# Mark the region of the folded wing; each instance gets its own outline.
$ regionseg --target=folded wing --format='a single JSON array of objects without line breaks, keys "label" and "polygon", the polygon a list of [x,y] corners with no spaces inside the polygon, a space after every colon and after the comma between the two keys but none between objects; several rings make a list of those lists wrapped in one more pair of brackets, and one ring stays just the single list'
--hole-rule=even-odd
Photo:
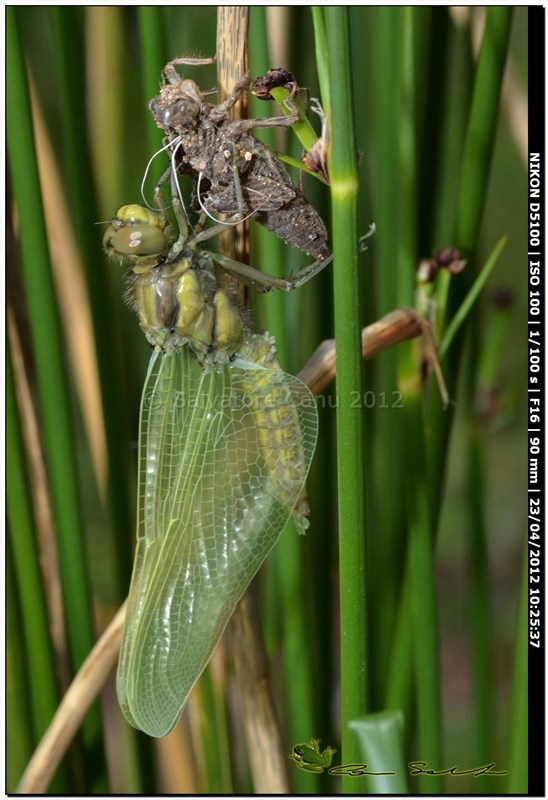
[{"label": "folded wing", "polygon": [[[313,396],[299,380],[278,370],[239,363],[204,370],[186,349],[173,353],[153,353],[141,403],[139,462],[138,541],[117,678],[117,692],[126,720],[153,737],[168,734],[178,720],[191,689],[205,667],[237,603],[278,538],[298,503],[317,439],[317,414]],[[287,464],[288,455],[300,463]]]}]

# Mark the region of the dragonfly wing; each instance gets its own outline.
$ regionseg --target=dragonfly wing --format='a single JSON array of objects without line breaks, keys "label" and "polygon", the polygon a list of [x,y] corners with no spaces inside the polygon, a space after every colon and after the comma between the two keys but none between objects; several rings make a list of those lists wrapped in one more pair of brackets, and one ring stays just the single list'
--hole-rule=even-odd
[{"label": "dragonfly wing", "polygon": [[[263,368],[228,365],[204,371],[186,349],[172,354],[153,353],[142,398],[139,445],[138,542],[117,677],[118,698],[127,721],[152,736],[169,734],[179,718],[189,693],[206,665],[240,597],[274,545],[301,494],[316,442],[317,416],[314,400],[305,384],[282,372]],[[288,468],[287,456],[301,462]]]}]

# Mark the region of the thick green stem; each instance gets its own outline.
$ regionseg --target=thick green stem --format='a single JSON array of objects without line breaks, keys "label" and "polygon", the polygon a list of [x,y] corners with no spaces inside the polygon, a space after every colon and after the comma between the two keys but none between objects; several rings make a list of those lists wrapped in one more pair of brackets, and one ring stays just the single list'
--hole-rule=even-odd
[{"label": "thick green stem", "polygon": [[[16,11],[10,7],[7,18],[9,91],[7,96],[8,146],[11,177],[20,220],[20,239],[23,273],[27,296],[43,425],[45,447],[58,542],[70,649],[73,668],[79,667],[92,647],[94,639],[87,567],[77,482],[77,471],[74,458],[68,382],[65,370],[64,352],[52,281],[34,145],[26,73],[16,22]],[[84,736],[89,747],[95,746],[99,730],[99,716],[95,708],[84,727]]]},{"label": "thick green stem", "polygon": [[[357,206],[358,200],[358,181],[352,105],[348,18],[348,10],[343,7],[326,7],[324,11],[327,35],[331,105],[331,130],[332,142],[329,164],[331,178],[333,243],[335,258],[334,278],[335,330],[337,349],[337,452],[339,494],[341,665],[342,759],[347,763],[354,761],[360,756],[355,741],[347,726],[349,720],[367,711],[367,675],[365,500],[363,404],[351,400],[363,397],[361,365]],[[360,792],[359,782],[347,778],[343,780],[343,791]]]}]

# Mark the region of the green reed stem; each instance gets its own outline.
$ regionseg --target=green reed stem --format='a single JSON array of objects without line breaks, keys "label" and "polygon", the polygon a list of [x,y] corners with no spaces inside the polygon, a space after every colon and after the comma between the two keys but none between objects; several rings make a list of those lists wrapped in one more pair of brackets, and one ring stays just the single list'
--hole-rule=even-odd
[{"label": "green reed stem", "polygon": [[493,6],[488,9],[484,33],[477,70],[461,169],[461,180],[458,198],[458,211],[456,229],[456,244],[465,255],[474,249],[477,239],[487,192],[493,148],[499,111],[500,88],[505,66],[513,11],[512,7]]},{"label": "green reed stem", "polygon": [[[70,651],[73,668],[77,669],[91,649],[94,639],[88,575],[77,480],[77,470],[74,457],[68,382],[65,370],[64,352],[52,280],[34,144],[25,66],[21,49],[14,7],[7,14],[8,60],[7,131],[10,172],[19,215],[23,275],[29,311],[42,418],[46,456],[57,535]],[[84,738],[89,747],[94,746],[100,734],[100,718],[96,706],[90,713],[84,726]]]},{"label": "green reed stem", "polygon": [[[331,127],[332,143],[329,161],[331,181],[334,273],[335,334],[337,345],[337,455],[339,498],[341,659],[342,760],[347,763],[358,760],[359,753],[355,740],[348,728],[348,721],[363,714],[367,709],[367,666],[365,504],[364,438],[362,404],[351,402],[352,398],[363,397],[360,334],[361,325],[358,262],[358,178],[353,114],[348,12],[345,7],[325,7],[324,13],[329,59],[329,77],[331,101]],[[357,783],[346,777],[343,781],[343,791],[351,793],[360,791]]]},{"label": "green reed stem", "polygon": [[108,503],[113,532],[113,550],[117,598],[120,602],[126,593],[131,573],[130,532],[132,528],[132,506],[127,478],[127,442],[130,437],[127,421],[127,412],[120,389],[120,365],[117,359],[116,336],[119,326],[109,291],[105,265],[100,249],[100,237],[95,223],[99,217],[93,189],[94,182],[88,149],[85,118],[74,98],[85,94],[85,79],[81,57],[73,33],[74,23],[74,10],[58,7],[54,9],[56,37],[56,49],[61,66],[60,75],[61,116],[72,201],[71,205],[80,248],[84,261],[89,301],[92,314],[96,356],[99,374],[109,467],[108,490]]},{"label": "green reed stem", "polygon": [[[281,624],[283,641],[282,654],[284,674],[285,716],[284,743],[288,753],[294,745],[316,735],[315,719],[314,684],[310,677],[314,672],[313,653],[310,646],[311,634],[306,601],[306,585],[305,540],[297,535],[294,525],[289,522],[272,555],[272,575],[273,613],[267,623],[267,628],[276,629]],[[289,342],[289,328],[290,298],[280,291],[260,296],[260,315],[262,325],[276,337],[277,356],[283,369],[290,371],[296,370],[298,365]],[[261,226],[257,225],[252,227],[252,258],[258,258],[254,265],[279,276],[287,275],[287,245]],[[250,17],[250,71],[253,76],[264,74],[271,61],[268,51],[265,8],[252,7]],[[290,771],[291,786],[296,793],[305,793],[317,784],[318,777],[295,769]],[[269,114],[268,104],[252,97],[249,111],[253,117]],[[261,140],[275,150],[275,138],[273,129],[258,130]],[[292,311],[299,312],[295,305]]]},{"label": "green reed stem", "polygon": [[[371,49],[360,44],[355,48],[370,50],[361,58],[369,57],[370,69],[378,70],[378,79],[374,80],[374,107],[368,109],[366,104],[361,103],[361,114],[368,117],[369,129],[378,143],[377,176],[367,176],[370,192],[374,193],[377,184],[376,202],[372,211],[378,229],[370,244],[375,251],[376,266],[373,286],[368,287],[368,312],[373,320],[390,309],[396,308],[400,300],[398,281],[399,237],[394,235],[394,228],[400,229],[399,121],[400,104],[392,101],[401,93],[402,15],[390,7],[376,8],[373,16],[368,8],[363,11],[363,24],[357,32],[358,42],[369,33]],[[375,612],[371,620],[371,644],[372,696],[384,694],[391,673],[399,677],[404,671],[403,662],[390,657],[398,611],[397,606],[401,590],[401,554],[406,549],[406,536],[404,498],[406,474],[402,451],[402,415],[400,405],[389,402],[387,408],[380,408],[378,402],[369,412],[377,446],[371,449],[370,456],[372,468],[371,513],[377,520],[383,534],[372,538],[371,557],[379,567],[371,573],[371,596],[375,596]],[[396,369],[398,350],[392,348],[378,357],[367,371],[367,389],[373,389],[378,399],[382,393],[392,401],[397,395]],[[387,491],[400,502],[383,502]],[[359,148],[368,147],[369,138],[364,136]],[[403,708],[407,723],[407,705],[389,706],[391,708]],[[413,304],[409,297],[404,304]],[[411,649],[407,662],[411,662]]]},{"label": "green reed stem", "polygon": [[[9,743],[9,756],[5,761],[5,791],[9,794],[14,794],[21,777],[34,749],[34,742],[32,732],[32,714],[30,706],[29,682],[25,678],[29,673],[25,650],[23,618],[15,583],[15,570],[12,562],[10,549],[7,548],[5,556],[6,581],[5,600],[5,642],[6,646],[5,665],[5,702],[6,716],[5,731],[6,739]],[[12,503],[8,489],[8,503]]]},{"label": "green reed stem", "polygon": [[163,30],[161,10],[160,6],[138,6],[138,12],[140,49],[142,58],[142,77],[143,99],[142,108],[144,119],[144,126],[148,152],[150,156],[161,147],[163,135],[148,110],[147,105],[152,98],[158,94],[160,77],[166,61],[163,43]]},{"label": "green reed stem", "polygon": [[6,419],[7,449],[10,467],[7,473],[8,520],[10,558],[21,612],[20,633],[24,641],[25,668],[23,673],[13,676],[17,685],[26,674],[30,679],[28,683],[28,700],[31,716],[32,741],[35,746],[42,737],[54,714],[58,703],[58,689],[39,561],[32,508],[32,501],[28,479],[9,348],[7,353],[6,388]]},{"label": "green reed stem", "polygon": [[[440,684],[433,543],[429,502],[429,481],[422,404],[422,389],[420,375],[420,356],[415,342],[402,344],[398,351],[398,381],[404,394],[403,423],[403,463],[412,467],[406,475],[405,486],[407,526],[409,534],[409,556],[415,680],[417,701],[417,717],[421,757],[435,769],[442,768],[441,688]],[[409,8],[404,10],[401,66],[401,108],[399,129],[400,215],[401,228],[398,265],[399,303],[407,303],[413,295],[414,279],[417,263],[418,225],[417,204],[418,188],[416,154],[416,96],[414,50],[416,45],[415,12]],[[432,776],[432,780],[420,787],[425,793],[440,793],[442,789],[441,778]]]}]

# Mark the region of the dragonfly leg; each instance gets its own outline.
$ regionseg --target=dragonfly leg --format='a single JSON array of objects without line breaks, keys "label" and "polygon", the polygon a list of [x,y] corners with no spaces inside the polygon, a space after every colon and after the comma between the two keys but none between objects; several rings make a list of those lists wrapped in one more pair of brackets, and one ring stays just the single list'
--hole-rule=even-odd
[{"label": "dragonfly leg", "polygon": [[206,66],[216,64],[216,57],[203,58],[181,57],[174,59],[167,63],[164,69],[164,75],[170,84],[177,84],[181,81],[181,77],[176,69],[176,65],[199,66]]},{"label": "dragonfly leg", "polygon": [[162,194],[161,189],[164,183],[166,183],[171,176],[171,166],[166,169],[157,182],[154,191],[154,199],[157,208],[161,210],[164,214],[167,213],[168,207]]},{"label": "dragonfly leg", "polygon": [[219,122],[225,119],[229,111],[233,108],[240,98],[243,91],[249,87],[251,81],[249,73],[245,73],[236,84],[232,92],[225,101],[212,108],[209,113],[209,119],[214,122]]},{"label": "dragonfly leg", "polygon": [[212,259],[228,272],[238,278],[242,283],[262,292],[277,290],[289,292],[299,288],[316,275],[331,262],[332,256],[314,262],[306,266],[288,278],[280,278],[261,271],[248,265],[241,263],[221,254],[211,253]]},{"label": "dragonfly leg", "polygon": [[[202,173],[199,174],[196,186],[196,197],[204,215],[208,217],[215,222],[225,226],[234,226],[240,224],[262,210],[260,209],[269,202],[269,198],[265,196],[263,202],[245,216],[245,206],[236,154],[234,144],[233,146],[233,160],[230,168],[232,172],[234,181],[234,192],[238,211],[225,221],[218,220],[206,207],[201,198],[200,192],[200,188],[202,177]],[[229,190],[225,188],[224,192],[217,193],[215,197],[218,203],[225,192],[227,194]],[[269,160],[268,151],[265,151],[265,160]],[[247,187],[250,194],[254,189]]]},{"label": "dragonfly leg", "polygon": [[181,196],[177,178],[177,174],[175,170],[171,169],[171,191],[173,212],[175,216],[179,230],[179,235],[170,250],[168,260],[171,260],[179,255],[185,243],[188,239],[190,234],[189,225]]},{"label": "dragonfly leg", "polygon": [[235,146],[233,144],[233,152],[232,169],[234,180],[234,186],[238,208],[238,215],[239,221],[244,221],[244,201],[242,191],[239,171],[236,160]]},{"label": "dragonfly leg", "polygon": [[205,216],[203,213],[195,229],[195,232],[192,237],[192,244],[199,244],[220,235],[226,231],[227,223],[222,222],[207,228],[203,228],[203,224],[205,220]]},{"label": "dragonfly leg", "polygon": [[[154,192],[155,204],[167,216],[168,206],[165,201],[161,188],[168,180],[170,181],[171,203],[179,231],[179,235],[173,244],[167,256],[167,261],[171,261],[178,257],[184,245],[190,238],[195,245],[220,235],[226,231],[227,224],[239,224],[240,220],[239,215],[224,222],[220,222],[213,226],[205,228],[206,213],[202,213],[191,237],[189,233],[189,222],[184,208],[179,189],[177,175],[171,166],[162,174],[155,187]],[[239,181],[239,177],[235,178]]]},{"label": "dragonfly leg", "polygon": [[185,210],[182,201],[176,173],[171,166],[162,174],[155,187],[154,192],[155,202],[158,208],[167,216],[168,207],[162,194],[161,188],[169,179],[170,183],[171,203],[179,232],[178,237],[172,245],[166,258],[167,261],[172,261],[177,258],[189,236],[189,226]]},{"label": "dragonfly leg", "polygon": [[232,122],[232,131],[235,137],[239,136],[255,128],[286,127],[293,125],[299,120],[299,113],[296,111],[288,115],[275,117],[270,117],[251,119],[239,120]]}]

